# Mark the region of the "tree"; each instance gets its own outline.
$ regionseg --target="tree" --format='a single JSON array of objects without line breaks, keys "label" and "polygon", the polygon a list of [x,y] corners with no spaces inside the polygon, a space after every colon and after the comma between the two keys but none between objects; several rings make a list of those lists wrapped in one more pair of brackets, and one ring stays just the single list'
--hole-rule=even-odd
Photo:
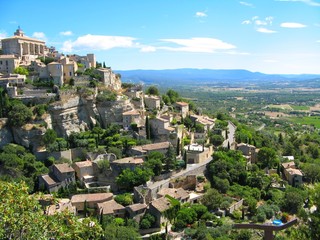
[{"label": "tree", "polygon": [[201,198],[201,203],[206,206],[209,210],[215,210],[219,207],[222,202],[222,195],[215,189],[211,189],[213,188],[209,189],[208,190],[205,194],[204,193],[202,200]]},{"label": "tree", "polygon": [[124,206],[125,206],[129,205],[133,203],[133,196],[129,193],[123,193],[125,194],[120,194],[115,197],[115,201],[120,204]]},{"label": "tree", "polygon": [[194,209],[190,208],[184,208],[180,209],[177,215],[177,220],[175,224],[175,225],[178,229],[182,229],[186,227],[188,223],[189,224],[193,224],[197,219],[197,214]]},{"label": "tree", "polygon": [[230,186],[230,184],[228,180],[229,179],[222,179],[217,177],[213,177],[213,187],[219,191],[221,193],[226,193],[228,190]]},{"label": "tree", "polygon": [[146,94],[159,96],[159,91],[157,87],[155,86],[151,86],[146,90]]},{"label": "tree", "polygon": [[155,221],[155,217],[149,213],[148,213],[144,215],[140,222],[140,226],[142,229],[146,229],[150,228],[154,225]]},{"label": "tree", "polygon": [[116,224],[112,223],[106,226],[104,233],[104,239],[113,240],[120,240],[118,239],[125,240],[137,240],[141,239],[141,237],[136,228],[128,226],[117,226]]},{"label": "tree", "polygon": [[138,167],[132,171],[129,169],[124,169],[121,173],[116,179],[117,184],[122,188],[127,190],[130,191],[132,190],[134,186],[138,186],[147,182],[153,174],[151,170],[147,168],[145,169]]},{"label": "tree", "polygon": [[171,89],[169,89],[166,94],[169,98],[170,100],[170,102],[171,104],[176,102],[178,100],[179,96],[179,94],[175,91]]},{"label": "tree", "polygon": [[146,131],[146,137],[149,141],[151,138],[151,126],[149,121],[149,117],[147,115],[146,117],[145,127]]},{"label": "tree", "polygon": [[288,186],[286,189],[286,190],[283,202],[283,208],[288,212],[293,213],[297,213],[298,211],[302,206],[306,198],[306,194],[303,190],[296,188]]},{"label": "tree", "polygon": [[192,204],[191,207],[196,213],[197,215],[197,219],[200,219],[203,215],[207,213],[208,211],[207,207],[201,204]]},{"label": "tree", "polygon": [[262,147],[259,151],[257,157],[258,161],[261,165],[262,168],[269,167],[267,168],[271,168],[275,167],[278,161],[277,157],[276,152],[274,149],[267,147]]},{"label": "tree", "polygon": [[217,147],[218,146],[222,145],[222,144],[224,141],[224,139],[222,135],[220,134],[211,134],[209,138],[210,139],[210,143]]},{"label": "tree", "polygon": [[43,136],[43,141],[46,146],[47,146],[54,143],[56,140],[57,136],[56,132],[52,129],[47,129],[46,133]]},{"label": "tree", "polygon": [[164,167],[166,171],[168,171],[172,169],[175,169],[176,163],[176,152],[172,145],[170,145],[166,154],[165,162],[165,166]]},{"label": "tree", "polygon": [[33,115],[31,109],[30,109],[26,106],[24,104],[20,103],[13,106],[11,110],[9,111],[8,115],[10,124],[13,126],[15,126],[19,127],[25,124],[29,121],[30,121]]},{"label": "tree", "polygon": [[0,234],[0,239],[64,239],[68,240],[77,239],[101,239],[102,235],[102,230],[99,224],[93,219],[87,218],[80,221],[70,212],[66,211],[49,216],[43,215],[43,210],[39,204],[36,195],[29,195],[27,186],[24,182],[16,183],[0,182]]},{"label": "tree", "polygon": [[28,68],[27,70],[25,67],[18,67],[14,69],[14,73],[28,76],[29,74]]}]

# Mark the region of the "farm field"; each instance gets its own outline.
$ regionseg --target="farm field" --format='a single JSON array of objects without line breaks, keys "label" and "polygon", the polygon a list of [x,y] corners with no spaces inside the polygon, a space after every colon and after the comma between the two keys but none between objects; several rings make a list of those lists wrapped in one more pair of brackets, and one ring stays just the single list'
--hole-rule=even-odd
[{"label": "farm field", "polygon": [[320,116],[311,116],[307,117],[308,116],[304,117],[293,117],[289,118],[289,120],[295,123],[303,125],[312,125],[318,128],[320,128]]}]

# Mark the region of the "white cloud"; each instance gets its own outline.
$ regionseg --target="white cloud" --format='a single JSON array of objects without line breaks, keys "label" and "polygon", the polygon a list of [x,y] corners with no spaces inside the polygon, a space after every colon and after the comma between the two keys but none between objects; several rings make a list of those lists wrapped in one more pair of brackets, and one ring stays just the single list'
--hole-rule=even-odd
[{"label": "white cloud", "polygon": [[259,18],[258,16],[254,16],[253,18],[252,16],[252,21],[253,21]]},{"label": "white cloud", "polygon": [[240,24],[245,24],[246,25],[251,24],[251,21],[249,20],[245,20]]},{"label": "white cloud", "polygon": [[271,16],[266,17],[265,19],[269,25],[272,25],[273,21],[274,18]]},{"label": "white cloud", "polygon": [[69,36],[73,35],[72,31],[66,31],[58,33],[63,36]]},{"label": "white cloud", "polygon": [[257,21],[256,19],[255,24],[259,26],[261,25],[265,25],[264,26],[268,25],[268,23],[264,21],[258,20]]},{"label": "white cloud", "polygon": [[198,17],[202,18],[203,17],[207,17],[207,14],[204,12],[196,12],[195,16]]},{"label": "white cloud", "polygon": [[45,41],[47,41],[47,39],[44,33],[42,32],[34,32],[32,36],[32,37]]},{"label": "white cloud", "polygon": [[315,41],[318,43],[320,43],[320,40]]},{"label": "white cloud", "polygon": [[0,32],[0,39],[6,38],[7,37],[7,33],[5,32]]},{"label": "white cloud", "polygon": [[259,27],[261,28],[257,28],[257,31],[263,33],[276,33],[276,31],[265,28]]},{"label": "white cloud", "polygon": [[285,23],[281,23],[280,26],[284,28],[304,28],[308,26],[305,25],[300,23],[290,22],[283,22]]},{"label": "white cloud", "polygon": [[159,47],[159,49],[167,50],[170,51],[189,52],[208,53],[212,53],[218,50],[224,50],[233,49],[237,47],[233,45],[222,41],[218,39],[210,38],[191,38],[189,39],[161,39],[161,41],[176,44],[181,46],[175,47]]},{"label": "white cloud", "polygon": [[242,1],[238,2],[242,5],[250,7],[254,7],[254,5],[250,3]]},{"label": "white cloud", "polygon": [[320,3],[312,0],[277,0],[275,1],[286,2],[301,2],[311,6],[315,6],[320,7]]},{"label": "white cloud", "polygon": [[143,46],[145,47],[141,47],[140,51],[143,52],[155,52],[156,51],[156,47],[150,46]]},{"label": "white cloud", "polygon": [[135,43],[134,42],[135,38],[130,37],[116,36],[94,35],[89,34],[79,37],[74,41],[69,40],[64,42],[62,47],[61,50],[65,52],[70,52],[80,50],[108,50],[110,49],[119,47],[120,48],[127,48],[134,47]]}]

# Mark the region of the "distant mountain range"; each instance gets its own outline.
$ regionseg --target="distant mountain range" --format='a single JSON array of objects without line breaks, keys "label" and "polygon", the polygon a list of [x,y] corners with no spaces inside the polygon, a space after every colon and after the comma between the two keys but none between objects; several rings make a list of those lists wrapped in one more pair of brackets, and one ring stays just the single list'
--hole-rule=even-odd
[{"label": "distant mountain range", "polygon": [[142,82],[147,85],[153,84],[160,85],[172,86],[180,84],[197,84],[201,85],[221,83],[234,84],[238,85],[242,83],[250,84],[254,83],[259,85],[265,83],[278,83],[303,81],[307,80],[316,81],[319,85],[320,74],[302,74],[298,75],[290,74],[268,74],[257,72],[253,72],[246,70],[236,69],[226,70],[216,69],[218,70],[210,69],[194,69],[187,68],[183,69],[154,70],[115,70],[115,72],[121,74],[121,78],[123,82],[131,82],[135,83]]}]

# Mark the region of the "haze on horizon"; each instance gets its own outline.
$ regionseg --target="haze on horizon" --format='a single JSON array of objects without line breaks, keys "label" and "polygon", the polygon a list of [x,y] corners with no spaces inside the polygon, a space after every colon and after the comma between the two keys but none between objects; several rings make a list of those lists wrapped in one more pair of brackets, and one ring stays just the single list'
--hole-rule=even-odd
[{"label": "haze on horizon", "polygon": [[246,1],[230,0],[226,1],[210,0],[192,0],[183,2],[178,0],[157,0],[153,1],[141,0],[134,1],[130,0],[109,1],[97,0],[90,2],[82,0],[76,1],[40,1],[31,4],[27,1],[16,0],[14,1],[2,1],[2,13],[0,17],[0,39],[12,36],[19,25],[28,36],[44,40],[48,46],[55,46],[57,50],[66,54],[79,54],[94,53],[98,61],[119,70],[140,69],[175,69],[179,68],[222,69],[244,69],[266,73],[293,74],[320,74],[320,0],[250,0]]}]

